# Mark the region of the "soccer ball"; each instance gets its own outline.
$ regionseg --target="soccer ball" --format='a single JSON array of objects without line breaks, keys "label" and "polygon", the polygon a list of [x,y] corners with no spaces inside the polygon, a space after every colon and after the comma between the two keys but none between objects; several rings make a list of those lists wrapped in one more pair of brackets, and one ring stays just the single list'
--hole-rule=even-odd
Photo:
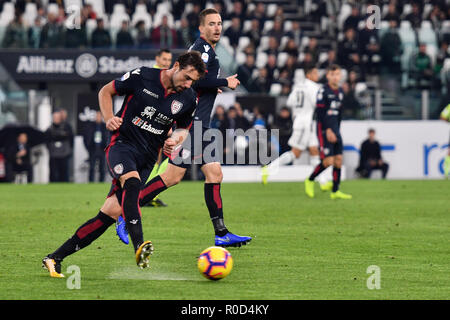
[{"label": "soccer ball", "polygon": [[219,280],[224,278],[231,272],[233,265],[233,260],[231,254],[225,249],[221,247],[214,246],[206,249],[202,251],[198,259],[198,268],[201,274],[207,278],[211,280]]}]

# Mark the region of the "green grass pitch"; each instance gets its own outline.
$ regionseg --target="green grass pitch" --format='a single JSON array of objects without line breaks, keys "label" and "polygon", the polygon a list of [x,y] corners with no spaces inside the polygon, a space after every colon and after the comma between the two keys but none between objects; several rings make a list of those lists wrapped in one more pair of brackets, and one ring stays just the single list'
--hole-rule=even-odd
[{"label": "green grass pitch", "polygon": [[[62,271],[67,274],[65,279],[52,279],[41,266],[41,259],[58,247],[73,234],[77,227],[97,213],[109,188],[107,184],[0,185],[0,299],[165,299],[169,300],[200,299],[294,300],[311,299],[448,299],[450,290],[450,271],[449,258],[450,238],[449,181],[368,181],[357,180],[342,182],[342,190],[353,195],[353,200],[329,200],[329,193],[323,193],[316,186],[316,199],[309,199],[303,193],[303,183],[241,184],[222,184],[222,194],[226,224],[232,232],[255,237],[250,244],[241,248],[230,248],[235,263],[231,274],[221,281],[213,282],[202,277],[196,268],[196,258],[201,251],[213,244],[212,227],[203,197],[203,182],[184,182],[163,193],[160,198],[170,205],[165,208],[142,208],[144,237],[154,243],[155,251],[151,259],[151,268],[144,270],[137,269],[131,244],[126,246],[118,240],[113,226],[100,238],[88,247],[64,259]],[[81,278],[81,289],[69,289],[67,269],[71,265],[79,266]],[[372,273],[367,273],[367,268],[372,265],[379,266],[380,289],[368,289],[367,282]]]}]

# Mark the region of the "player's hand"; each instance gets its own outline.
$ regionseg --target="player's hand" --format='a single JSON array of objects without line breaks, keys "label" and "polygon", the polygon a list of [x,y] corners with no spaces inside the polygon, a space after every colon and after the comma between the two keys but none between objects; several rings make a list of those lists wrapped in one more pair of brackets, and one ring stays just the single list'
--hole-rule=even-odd
[{"label": "player's hand", "polygon": [[337,142],[337,138],[334,132],[329,128],[326,131],[326,136],[327,140],[331,143],[335,143]]},{"label": "player's hand", "polygon": [[173,138],[169,138],[165,140],[163,148],[163,152],[166,154],[171,154],[175,149],[178,143]]},{"label": "player's hand", "polygon": [[235,74],[226,78],[228,83],[227,87],[233,90],[236,89],[237,86],[240,85],[240,81],[237,78],[237,74]]},{"label": "player's hand", "polygon": [[111,131],[114,131],[118,129],[122,125],[123,119],[119,117],[115,116],[113,116],[113,117],[106,121],[106,128]]}]

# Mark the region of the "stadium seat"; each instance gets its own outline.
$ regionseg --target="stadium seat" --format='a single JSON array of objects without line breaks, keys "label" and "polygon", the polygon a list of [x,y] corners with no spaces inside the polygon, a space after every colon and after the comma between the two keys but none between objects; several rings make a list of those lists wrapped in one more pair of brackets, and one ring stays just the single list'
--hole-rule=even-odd
[{"label": "stadium seat", "polygon": [[274,21],[272,20],[266,20],[263,27],[263,33],[266,33],[272,29],[274,25]]},{"label": "stadium seat", "polygon": [[221,45],[232,55],[234,55],[234,49],[230,44],[229,38],[226,36],[222,36],[220,42]]},{"label": "stadium seat", "polygon": [[288,53],[284,52],[280,52],[278,55],[277,60],[277,66],[278,68],[282,68],[285,65],[288,58]]},{"label": "stadium seat", "polygon": [[244,33],[250,30],[251,28],[251,20],[246,20],[243,22],[243,26],[242,31]]},{"label": "stadium seat", "polygon": [[429,45],[437,46],[437,37],[435,32],[433,28],[430,21],[423,21],[421,25],[421,27],[418,31],[418,37],[419,43],[425,43]]},{"label": "stadium seat", "polygon": [[277,96],[281,94],[282,89],[282,85],[279,83],[272,83],[270,89],[269,94],[272,95]]},{"label": "stadium seat", "polygon": [[232,23],[231,20],[223,20],[222,25],[222,29],[224,33],[229,27],[230,27]]},{"label": "stadium seat", "polygon": [[89,43],[91,41],[91,37],[94,30],[96,29],[97,25],[97,21],[93,19],[88,19],[86,22],[86,32]]},{"label": "stadium seat", "polygon": [[260,44],[257,49],[257,51],[263,51],[267,49],[268,47],[269,37],[267,36],[262,36],[260,40]]},{"label": "stadium seat", "polygon": [[246,55],[245,53],[241,51],[237,51],[236,54],[236,63],[239,65],[241,65],[245,63],[246,59]]},{"label": "stadium seat", "polygon": [[263,52],[258,52],[256,56],[256,63],[257,68],[261,68],[265,66],[267,63],[268,57],[267,53]]},{"label": "stadium seat", "polygon": [[347,18],[351,13],[351,5],[347,3],[343,3],[345,4],[342,4],[341,9],[337,18],[337,22],[339,30],[342,30],[343,28],[344,23]]},{"label": "stadium seat", "polygon": [[412,12],[412,5],[409,3],[407,3],[403,5],[403,11],[401,15],[404,17],[405,16]]},{"label": "stadium seat", "polygon": [[240,51],[244,50],[250,43],[250,39],[249,37],[241,36],[239,39],[237,50]]},{"label": "stadium seat", "polygon": [[283,28],[284,32],[288,32],[292,30],[292,22],[291,20],[288,20],[284,21],[284,23]]},{"label": "stadium seat", "polygon": [[34,21],[37,16],[37,7],[36,3],[28,2],[25,7],[25,10],[23,16],[24,23],[28,26],[30,26],[34,25]]},{"label": "stadium seat", "polygon": [[76,6],[78,8],[82,8],[83,5],[82,0],[64,0],[64,7],[67,11],[67,7],[68,8],[73,5],[74,6]]},{"label": "stadium seat", "polygon": [[270,18],[274,16],[277,9],[277,4],[275,3],[270,3],[266,5],[266,16]]},{"label": "stadium seat", "polygon": [[171,12],[172,8],[172,6],[170,2],[168,1],[164,1],[157,4],[157,8],[156,12],[159,12],[161,14],[169,14]]},{"label": "stadium seat", "polygon": [[302,69],[296,69],[294,73],[294,81],[295,83],[300,82],[302,82],[305,78],[304,70]]},{"label": "stadium seat", "polygon": [[3,6],[3,9],[0,15],[0,26],[7,26],[14,18],[15,11],[14,4],[11,2],[5,2]]},{"label": "stadium seat", "polygon": [[153,27],[157,27],[157,26],[161,25],[162,20],[163,16],[167,16],[168,20],[168,24],[170,28],[174,28],[175,24],[173,15],[170,12],[160,11],[156,13],[155,13],[153,21]]},{"label": "stadium seat", "polygon": [[54,3],[49,3],[47,7],[47,11],[48,13],[52,13],[56,15],[58,14],[59,9],[58,4]]},{"label": "stadium seat", "polygon": [[145,27],[146,29],[150,29],[152,26],[152,19],[151,15],[147,12],[147,9],[145,5],[138,5],[135,11],[132,16],[131,23],[134,27],[138,21],[144,21]]}]

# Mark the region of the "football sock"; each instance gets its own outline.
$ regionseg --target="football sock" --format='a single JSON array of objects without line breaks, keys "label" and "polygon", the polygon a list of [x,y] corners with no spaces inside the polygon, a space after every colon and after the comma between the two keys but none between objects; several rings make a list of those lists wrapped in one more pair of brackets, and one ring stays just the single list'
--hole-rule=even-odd
[{"label": "football sock", "polygon": [[164,182],[159,175],[158,175],[148,182],[141,191],[139,197],[139,206],[143,206],[152,200],[160,193],[167,189],[167,188]]},{"label": "football sock", "polygon": [[89,220],[82,225],[78,228],[73,236],[69,239],[60,247],[56,251],[49,255],[49,257],[54,259],[61,260],[79,250],[87,246],[102,235],[108,228],[110,226],[115,223],[115,220],[101,211],[100,210],[97,216]]},{"label": "football sock", "polygon": [[223,220],[223,216],[222,201],[220,192],[221,184],[219,183],[204,183],[204,191],[205,201],[209,211],[210,216],[215,232],[215,234],[219,236],[223,236],[228,233],[228,231],[225,225]]},{"label": "football sock", "polygon": [[123,187],[122,202],[122,210],[127,229],[133,244],[135,251],[139,248],[140,245],[144,242],[143,238],[143,234],[141,218],[141,214],[139,204],[139,198],[141,183],[138,178],[133,177],[126,180]]},{"label": "football sock", "polygon": [[340,180],[341,176],[341,168],[339,168],[333,167],[333,187],[332,191],[335,192],[339,189]]},{"label": "football sock", "polygon": [[444,173],[446,177],[449,175],[450,167],[450,155],[447,155],[444,161]]},{"label": "football sock", "polygon": [[295,160],[295,156],[293,152],[292,151],[288,151],[284,153],[281,156],[276,159],[269,165],[269,169],[273,169],[278,167],[279,166],[287,165]]},{"label": "football sock", "polygon": [[315,178],[326,169],[325,165],[324,167],[322,162],[316,166],[313,172],[310,176],[309,179],[310,181],[314,181]]},{"label": "football sock", "polygon": [[315,167],[320,164],[321,161],[319,156],[317,155],[315,156],[310,156],[310,164]]}]

